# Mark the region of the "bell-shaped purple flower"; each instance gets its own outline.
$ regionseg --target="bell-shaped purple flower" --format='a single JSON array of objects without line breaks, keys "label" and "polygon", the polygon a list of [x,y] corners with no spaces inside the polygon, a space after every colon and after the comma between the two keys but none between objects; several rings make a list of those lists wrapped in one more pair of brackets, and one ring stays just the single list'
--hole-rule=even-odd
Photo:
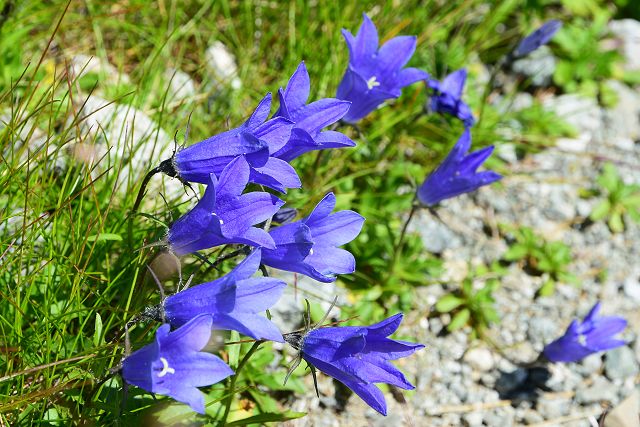
[{"label": "bell-shaped purple flower", "polygon": [[626,328],[627,322],[624,318],[613,316],[598,316],[600,309],[600,302],[597,302],[581,323],[574,319],[564,335],[546,346],[543,351],[544,356],[549,360],[553,362],[576,362],[586,357],[591,354],[625,345],[625,341],[615,338],[615,336]]},{"label": "bell-shaped purple flower", "polygon": [[322,129],[336,122],[346,114],[350,106],[349,102],[331,98],[322,99],[306,105],[310,91],[310,79],[305,65],[302,61],[290,79],[285,89],[279,89],[280,108],[274,117],[284,117],[295,124],[288,142],[279,150],[273,156],[288,162],[309,151],[333,148],[354,147],[355,143],[345,135],[336,131],[327,131],[321,132]]},{"label": "bell-shaped purple flower", "polygon": [[192,210],[177,220],[169,229],[167,240],[169,248],[178,256],[221,245],[234,243],[260,247],[275,248],[275,243],[268,233],[261,229],[253,226],[272,217],[285,202],[266,192],[253,192],[242,194],[249,180],[250,169],[243,155],[232,160],[222,172],[219,181],[214,174],[210,174],[210,182],[203,196]]},{"label": "bell-shaped purple flower", "polygon": [[417,189],[417,196],[421,203],[427,206],[432,206],[443,200],[457,196],[461,194],[473,191],[482,186],[490,184],[502,178],[500,174],[492,171],[485,171],[477,172],[478,167],[490,156],[493,150],[493,145],[468,154],[471,144],[471,137],[469,129],[466,129],[451,151],[442,163],[427,177],[422,185]]},{"label": "bell-shaped purple flower", "polygon": [[141,348],[124,359],[122,363],[122,376],[127,383],[137,386],[149,392],[169,396],[178,401],[189,405],[194,411],[204,414],[204,394],[196,388],[214,384],[234,374],[233,370],[228,366],[217,356],[200,351],[208,343],[211,333],[212,320],[211,316],[204,315],[193,319],[182,327],[170,333],[170,324],[164,324],[157,330],[154,342]]},{"label": "bell-shaped purple flower", "polygon": [[212,327],[218,329],[234,330],[258,340],[268,340],[283,342],[282,335],[276,326],[266,318],[257,314],[270,308],[278,301],[286,285],[283,281],[274,278],[258,277],[250,277],[258,270],[261,258],[261,249],[255,249],[248,257],[239,264],[228,274],[214,281],[201,284],[182,291],[166,298],[163,305],[167,321],[174,327],[179,327],[198,315],[207,314],[212,316]]},{"label": "bell-shaped purple flower", "polygon": [[309,216],[301,220],[280,226],[271,230],[270,234],[276,245],[276,249],[264,248],[262,256],[262,263],[278,269],[300,273],[322,282],[331,282],[336,280],[336,274],[349,274],[355,272],[355,259],[351,253],[339,247],[353,240],[360,232],[364,222],[364,218],[355,212],[349,210],[331,213],[335,206],[336,200],[333,193],[328,193],[318,204]]},{"label": "bell-shaped purple flower", "polygon": [[402,341],[386,338],[397,330],[404,316],[400,313],[376,324],[366,327],[328,327],[311,330],[302,340],[301,354],[304,360],[326,374],[338,380],[352,390],[370,406],[385,416],[387,411],[384,395],[375,384],[386,383],[404,389],[414,389],[401,372],[388,361],[408,356],[425,346],[421,344]]},{"label": "bell-shaped purple flower", "polygon": [[474,117],[468,105],[462,100],[462,96],[467,75],[467,71],[463,68],[452,73],[446,76],[442,82],[432,79],[428,80],[428,85],[434,92],[430,98],[429,105],[431,111],[454,116],[461,120],[466,127],[471,127],[475,122]]},{"label": "bell-shaped purple flower", "polygon": [[548,43],[562,26],[562,22],[557,20],[551,20],[546,22],[540,27],[520,41],[513,53],[513,57],[517,58],[525,56],[539,48],[539,47]]},{"label": "bell-shaped purple flower", "polygon": [[416,36],[398,36],[387,41],[382,47],[378,48],[379,43],[377,29],[368,16],[363,14],[363,22],[355,37],[344,28],[342,32],[349,49],[350,57],[348,68],[338,88],[337,98],[351,102],[351,106],[342,120],[349,123],[355,123],[370,113],[386,100],[399,97],[402,88],[418,81],[428,79],[428,74],[416,68],[403,68],[413,55],[416,47]]},{"label": "bell-shaped purple flower", "polygon": [[294,169],[286,161],[270,156],[285,146],[291,134],[293,123],[284,117],[276,117],[266,121],[269,114],[272,99],[271,94],[267,94],[259,104],[250,118],[240,127],[224,132],[192,145],[177,152],[171,164],[173,170],[170,174],[186,181],[208,184],[210,174],[215,174],[218,178],[225,167],[237,156],[244,155],[251,169],[250,182],[264,185],[284,193],[287,188],[301,188],[301,183]]}]

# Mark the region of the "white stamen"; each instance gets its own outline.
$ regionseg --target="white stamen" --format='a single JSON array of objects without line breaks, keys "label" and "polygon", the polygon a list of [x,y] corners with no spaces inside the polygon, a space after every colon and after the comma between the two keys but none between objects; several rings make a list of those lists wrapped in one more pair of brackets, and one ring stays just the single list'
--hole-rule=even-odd
[{"label": "white stamen", "polygon": [[313,255],[313,249],[310,249],[309,254],[309,255]]},{"label": "white stamen", "polygon": [[225,222],[221,219],[219,219],[219,222],[222,226],[224,223]]},{"label": "white stamen", "polygon": [[368,81],[367,79],[367,86],[369,90],[373,89],[375,87],[380,86],[380,84],[381,83],[377,82],[376,76],[372,76]]},{"label": "white stamen", "polygon": [[163,367],[162,372],[158,373],[158,377],[164,377],[167,373],[174,374],[175,374],[175,369],[170,367],[169,366],[167,359],[163,357],[160,357],[160,361],[163,363]]},{"label": "white stamen", "polygon": [[586,340],[586,336],[582,334],[579,334],[578,337],[578,341],[582,346],[586,346],[587,342]]}]

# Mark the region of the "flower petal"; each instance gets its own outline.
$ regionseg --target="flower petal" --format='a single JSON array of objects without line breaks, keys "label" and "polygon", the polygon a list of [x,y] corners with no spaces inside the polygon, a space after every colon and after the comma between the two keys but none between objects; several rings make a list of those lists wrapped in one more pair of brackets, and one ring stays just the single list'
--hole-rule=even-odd
[{"label": "flower petal", "polygon": [[415,51],[417,40],[416,36],[398,36],[389,40],[380,48],[378,53],[379,67],[384,77],[383,78],[390,79],[408,62]]},{"label": "flower petal", "polygon": [[336,202],[336,198],[333,192],[328,192],[323,198],[314,208],[310,214],[302,221],[310,226],[311,226],[316,222],[321,220],[325,218],[330,215],[332,211],[335,207]]},{"label": "flower petal", "polygon": [[348,210],[337,212],[322,219],[311,222],[305,222],[312,228],[312,236],[315,243],[325,246],[341,246],[354,240],[359,234],[365,221],[364,217],[353,211]]},{"label": "flower petal", "polygon": [[300,180],[294,168],[285,161],[271,156],[263,167],[251,169],[250,181],[257,184],[261,184],[280,192],[285,193],[287,188],[300,188],[302,185]]},{"label": "flower petal", "polygon": [[305,106],[307,100],[309,96],[310,88],[310,84],[309,75],[303,60],[299,65],[294,73],[289,80],[283,94],[289,111],[293,112]]},{"label": "flower petal", "polygon": [[268,92],[262,100],[261,100],[249,119],[244,123],[242,127],[247,130],[252,131],[264,122],[268,117],[270,110],[271,103],[272,99],[272,94]]}]

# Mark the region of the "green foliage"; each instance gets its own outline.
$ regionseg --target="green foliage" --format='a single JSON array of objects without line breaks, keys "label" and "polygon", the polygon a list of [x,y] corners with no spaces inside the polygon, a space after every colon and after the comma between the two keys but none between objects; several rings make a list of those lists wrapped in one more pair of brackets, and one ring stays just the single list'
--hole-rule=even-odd
[{"label": "green foliage", "polygon": [[629,218],[640,224],[640,186],[633,184],[625,184],[614,165],[610,163],[606,163],[596,181],[600,188],[600,193],[605,197],[598,202],[591,212],[590,217],[591,221],[596,221],[605,220],[613,234],[625,231],[625,218]]},{"label": "green foliage", "polygon": [[504,226],[502,228],[512,236],[513,242],[503,256],[504,260],[510,262],[519,261],[523,263],[526,271],[535,275],[547,274],[548,278],[539,291],[539,295],[545,296],[553,293],[556,282],[574,283],[578,280],[569,270],[569,266],[572,261],[571,250],[566,244],[560,241],[548,242],[528,227],[521,227],[517,228]]},{"label": "green foliage", "polygon": [[[500,322],[498,314],[494,306],[493,294],[500,286],[498,278],[504,271],[498,264],[494,264],[489,268],[482,266],[475,269],[463,280],[461,288],[441,297],[434,306],[439,313],[451,313],[451,320],[447,326],[447,330],[451,332],[462,328],[467,325],[471,326],[475,334],[482,337],[485,330],[491,325]],[[485,280],[479,281],[483,276],[489,276]],[[479,288],[474,283],[482,284]]]},{"label": "green foliage", "polygon": [[599,10],[590,19],[578,18],[564,26],[554,37],[554,41],[559,48],[558,54],[559,60],[554,75],[554,82],[568,92],[577,92],[589,97],[596,97],[605,90],[605,80],[614,77],[617,69],[615,65],[621,61],[621,56],[616,50],[603,48],[601,41],[607,33],[607,24],[610,16],[605,10]]}]

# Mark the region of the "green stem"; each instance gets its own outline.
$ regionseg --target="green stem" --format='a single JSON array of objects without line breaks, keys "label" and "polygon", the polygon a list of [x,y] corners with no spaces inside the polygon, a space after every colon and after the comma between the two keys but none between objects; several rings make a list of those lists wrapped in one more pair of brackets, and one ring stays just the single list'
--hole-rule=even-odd
[{"label": "green stem", "polygon": [[228,417],[235,392],[235,387],[237,379],[239,376],[241,371],[248,361],[251,356],[255,353],[260,345],[264,341],[256,341],[245,355],[238,365],[233,376],[230,377],[229,389],[228,390],[228,395],[225,406],[225,411],[220,424],[222,426],[226,425],[226,422]]},{"label": "green stem", "polygon": [[478,118],[477,127],[482,123],[483,115],[485,110],[485,106],[487,103],[487,99],[489,96],[494,84],[498,73],[507,60],[506,57],[502,57],[497,63],[493,65],[490,76],[489,80],[486,85],[481,99],[481,103],[480,110]]},{"label": "green stem", "polygon": [[128,216],[127,233],[130,247],[133,243],[133,217],[135,216],[145,194],[146,188],[151,178],[156,174],[162,172],[162,168],[161,170],[160,167],[156,167],[147,173],[143,179],[140,188],[133,206]]},{"label": "green stem", "polygon": [[403,226],[398,240],[395,245],[394,250],[394,260],[397,259],[401,250],[408,226],[419,206],[413,201],[411,210]]}]

